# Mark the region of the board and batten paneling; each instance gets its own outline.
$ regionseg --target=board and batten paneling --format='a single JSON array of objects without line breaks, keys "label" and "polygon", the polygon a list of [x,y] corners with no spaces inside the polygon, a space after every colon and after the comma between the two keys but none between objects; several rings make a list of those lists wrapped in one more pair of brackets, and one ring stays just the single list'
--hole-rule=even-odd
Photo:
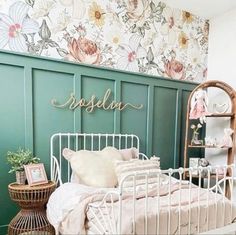
[{"label": "board and batten paneling", "polygon": [[[177,138],[176,127],[178,121],[178,89],[174,88],[155,86],[154,89],[154,103],[155,105],[153,109],[153,140],[152,153],[158,156],[162,156],[162,159],[166,160],[162,162],[162,166],[164,169],[170,167],[179,167],[176,160],[177,156],[177,148],[176,144],[178,144],[176,141]],[[165,148],[162,147],[165,146]]]},{"label": "board and batten paneling", "polygon": [[[7,189],[8,184],[14,180],[14,175],[8,174],[9,167],[6,162],[6,152],[10,150],[15,151],[19,146],[31,149],[41,160],[45,165],[48,174],[49,172],[49,144],[50,136],[57,132],[118,133],[132,133],[138,135],[141,141],[141,151],[150,156],[154,154],[160,157],[162,168],[178,167],[183,157],[183,139],[187,97],[196,84],[181,81],[166,79],[140,74],[76,64],[64,61],[47,59],[42,57],[33,57],[21,54],[0,51],[0,108],[1,112],[0,119],[0,179],[1,185],[0,208],[0,234],[6,233],[7,225],[17,211],[16,205],[10,201]],[[84,108],[72,110],[55,108],[51,105],[51,101],[54,97],[59,103],[64,103],[72,91],[78,100],[82,97],[89,100],[92,94],[101,99],[108,88],[112,91],[110,101],[114,100],[144,105],[141,110],[127,109],[120,111],[95,109],[93,113],[87,113]]]}]

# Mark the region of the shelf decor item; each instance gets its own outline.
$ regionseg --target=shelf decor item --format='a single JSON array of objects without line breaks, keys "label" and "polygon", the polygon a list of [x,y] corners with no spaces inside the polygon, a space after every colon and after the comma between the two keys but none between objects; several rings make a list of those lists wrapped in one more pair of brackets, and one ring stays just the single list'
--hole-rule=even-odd
[{"label": "shelf decor item", "polygon": [[201,124],[202,124],[207,121],[205,116],[209,114],[208,109],[208,98],[206,90],[201,89],[203,88],[198,88],[193,94],[191,100],[191,106],[189,119],[199,119]]},{"label": "shelf decor item", "polygon": [[33,163],[37,163],[41,160],[38,157],[34,156],[32,152],[28,149],[24,149],[20,148],[15,152],[9,151],[7,153],[7,161],[10,166],[11,164],[11,168],[9,172],[10,173],[16,173],[16,182],[19,184],[25,184],[26,178],[25,174],[24,165],[27,165]]},{"label": "shelf decor item", "polygon": [[217,139],[210,136],[206,136],[205,139],[205,146],[212,147],[218,146],[217,145]]},{"label": "shelf decor item", "polygon": [[[204,158],[200,158],[198,161],[198,166],[205,167],[210,166],[210,162],[206,159]],[[205,169],[204,168],[201,172],[201,176],[204,177],[206,177],[208,173],[209,172]]]},{"label": "shelf decor item", "polygon": [[229,106],[229,103],[217,104],[219,103],[214,103],[213,106],[213,110],[215,113],[222,114],[227,112],[229,108],[230,104]]},{"label": "shelf decor item", "polygon": [[220,146],[221,147],[227,147],[231,148],[233,145],[232,137],[231,136],[234,132],[234,130],[230,128],[225,128],[224,131],[224,135],[221,141]]},{"label": "shelf decor item", "polygon": [[26,175],[26,176],[29,186],[38,185],[48,183],[47,177],[46,174],[43,163],[39,163],[37,164],[33,164],[25,165],[24,167]]},{"label": "shelf decor item", "polygon": [[191,142],[191,145],[201,145],[203,144],[203,140],[199,140],[199,131],[198,133],[199,129],[203,126],[200,124],[201,123],[197,124],[197,126],[193,124],[192,126],[191,124],[191,128],[193,131]]},{"label": "shelf decor item", "polygon": [[[200,158],[192,157],[189,159],[189,167],[192,168],[197,168],[199,166],[198,163]],[[194,170],[193,169],[192,174],[197,176],[198,174],[198,170]]]}]

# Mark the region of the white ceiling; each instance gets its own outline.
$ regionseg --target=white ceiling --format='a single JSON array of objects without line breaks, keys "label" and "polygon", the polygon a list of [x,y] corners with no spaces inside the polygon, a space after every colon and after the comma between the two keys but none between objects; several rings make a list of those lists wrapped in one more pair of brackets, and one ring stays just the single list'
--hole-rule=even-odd
[{"label": "white ceiling", "polygon": [[210,19],[231,10],[231,9],[236,8],[236,0],[162,0],[162,2],[164,2],[168,4],[168,5],[172,7],[177,8],[188,11],[196,15],[206,19]]}]

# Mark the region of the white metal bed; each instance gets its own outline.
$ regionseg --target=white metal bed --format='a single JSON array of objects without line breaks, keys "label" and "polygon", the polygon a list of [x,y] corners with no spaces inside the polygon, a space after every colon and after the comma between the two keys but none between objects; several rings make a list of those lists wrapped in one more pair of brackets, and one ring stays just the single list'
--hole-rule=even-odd
[{"label": "white metal bed", "polygon": [[[193,233],[191,228],[193,213],[197,213],[197,226],[194,233],[213,234],[235,234],[236,228],[236,223],[233,223],[236,213],[233,194],[234,178],[226,175],[229,170],[234,174],[234,165],[229,166],[225,166],[223,176],[219,174],[219,167],[214,168],[215,173],[214,186],[212,186],[212,178],[210,175],[213,169],[212,167],[202,168],[182,168],[176,169],[160,170],[155,173],[151,172],[139,173],[131,174],[123,179],[117,191],[112,189],[106,194],[101,202],[89,205],[89,211],[94,217],[93,227],[96,234],[122,234],[124,220],[123,222],[124,211],[123,198],[126,192],[123,186],[126,179],[132,177],[133,181],[132,200],[132,209],[130,212],[130,217],[132,221],[132,233],[136,235],[136,224],[137,202],[138,204],[136,181],[138,177],[142,175],[146,179],[145,188],[145,194],[143,198],[144,206],[143,216],[144,222],[144,229],[143,234],[150,234],[149,211],[150,206],[149,204],[150,200],[149,193],[150,189],[148,185],[148,178],[154,174],[158,180],[159,184],[156,189],[155,204],[156,215],[155,232],[151,234],[163,234],[162,231],[163,224],[160,219],[161,203],[160,190],[160,178],[162,174],[166,174],[169,179],[167,183],[168,192],[166,196],[168,200],[168,206],[165,227],[166,225],[165,234],[172,234],[171,230],[172,220],[172,212],[173,208],[171,200],[172,188],[171,180],[173,176],[178,179],[178,187],[179,195],[178,202],[174,209],[177,213],[178,229],[174,234],[189,234]],[[139,139],[136,135],[120,134],[102,134],[68,133],[57,133],[52,136],[50,149],[51,157],[51,179],[59,183],[59,185],[70,181],[71,172],[70,165],[62,158],[62,149],[66,147],[76,151],[83,149],[90,150],[100,150],[107,146],[112,146],[118,149],[136,147],[139,151]],[[188,174],[190,182],[196,177],[192,173],[198,171],[198,178],[194,180],[198,182],[199,187],[197,187],[198,193],[194,210],[192,200],[192,193],[195,186],[189,182],[188,187],[183,179],[183,174]],[[230,213],[230,223],[224,221],[222,225],[217,224],[217,214],[213,227],[211,222],[214,213],[218,214],[224,218],[226,214]],[[206,208],[206,225],[203,232],[200,225],[202,208]],[[182,230],[182,212],[187,209],[187,224],[183,232]],[[182,196],[181,190],[185,184],[185,194],[188,201],[184,206],[181,204]],[[204,185],[206,193],[205,200],[200,197],[200,189]],[[222,212],[218,207],[218,197],[220,193],[222,196],[221,206]],[[226,192],[226,184],[229,184],[229,199],[225,198]],[[207,171],[207,179],[203,180],[201,172]],[[146,159],[145,155],[140,153],[140,158]],[[211,203],[214,212],[208,210]],[[114,209],[118,202],[118,211],[114,211]],[[106,210],[106,216],[103,214]]]}]

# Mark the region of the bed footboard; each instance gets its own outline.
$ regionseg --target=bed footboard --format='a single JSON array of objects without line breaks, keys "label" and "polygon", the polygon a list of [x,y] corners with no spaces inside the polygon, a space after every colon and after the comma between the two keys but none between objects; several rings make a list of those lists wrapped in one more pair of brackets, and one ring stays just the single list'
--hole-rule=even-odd
[{"label": "bed footboard", "polygon": [[[225,231],[236,231],[236,224],[234,223],[236,216],[236,208],[233,198],[233,185],[234,177],[226,176],[229,169],[233,174],[234,165],[229,166],[224,166],[223,175],[219,173],[221,168],[217,167],[213,168],[207,167],[191,168],[185,169],[181,168],[177,169],[161,170],[155,173],[151,172],[131,174],[125,177],[122,181],[117,191],[112,191],[106,194],[102,202],[89,205],[89,213],[94,218],[90,222],[92,229],[95,234],[215,234],[216,230],[220,234],[226,234]],[[124,187],[125,183],[130,177],[133,181],[133,186],[128,189]],[[157,180],[155,185],[150,185],[149,180],[154,174]],[[136,185],[141,176],[146,182],[142,185]],[[214,184],[212,187],[212,178],[211,171],[215,172]],[[183,179],[183,175],[187,173],[189,181]],[[188,183],[194,179],[197,184]],[[229,191],[227,193],[226,186],[228,184]],[[198,177],[195,176],[197,170]],[[206,175],[202,175],[203,171]]]}]

